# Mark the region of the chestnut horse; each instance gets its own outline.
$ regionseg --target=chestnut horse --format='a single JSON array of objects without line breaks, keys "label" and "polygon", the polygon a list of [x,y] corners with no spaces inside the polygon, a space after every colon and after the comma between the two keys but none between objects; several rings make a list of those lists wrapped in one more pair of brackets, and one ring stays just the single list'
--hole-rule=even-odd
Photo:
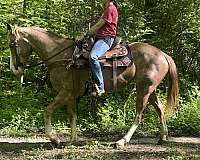
[{"label": "chestnut horse", "polygon": [[[45,129],[45,133],[51,140],[53,142],[59,143],[59,138],[53,132],[51,125],[51,117],[54,111],[63,106],[67,105],[68,116],[71,129],[71,142],[77,141],[76,126],[76,113],[75,109],[77,97],[83,95],[85,88],[85,84],[89,77],[89,68],[79,69],[71,67],[66,70],[66,64],[70,62],[75,46],[74,41],[57,35],[44,29],[36,27],[14,27],[7,24],[9,42],[11,51],[10,64],[11,69],[15,75],[23,75],[23,69],[28,58],[32,52],[35,52],[47,66],[50,73],[50,79],[53,87],[58,93],[54,100],[47,107],[44,114]],[[176,105],[176,101],[178,96],[178,78],[175,64],[172,58],[157,48],[146,43],[136,42],[137,43],[128,44],[134,61],[132,65],[126,68],[118,68],[117,81],[118,89],[122,88],[126,85],[133,82],[136,83],[136,114],[132,126],[126,135],[121,139],[116,142],[116,146],[123,146],[130,141],[131,137],[142,120],[142,116],[149,103],[154,106],[159,117],[161,126],[160,133],[160,140],[165,141],[168,133],[165,116],[165,108],[160,101],[156,94],[155,90],[164,78],[167,76],[169,81],[168,86],[167,104],[166,107],[172,108]],[[103,69],[103,73],[105,84],[105,90],[108,92],[113,90],[112,74],[112,70],[108,68]]]}]

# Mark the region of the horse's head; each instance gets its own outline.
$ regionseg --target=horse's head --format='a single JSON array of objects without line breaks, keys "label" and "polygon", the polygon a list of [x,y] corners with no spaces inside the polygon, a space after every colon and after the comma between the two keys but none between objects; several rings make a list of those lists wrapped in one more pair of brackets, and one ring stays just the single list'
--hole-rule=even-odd
[{"label": "horse's head", "polygon": [[20,32],[20,29],[16,27],[10,26],[12,25],[7,24],[8,35],[9,45],[11,51],[10,62],[10,67],[13,72],[16,76],[19,76],[23,74],[23,70],[24,66],[25,63],[32,51],[32,49],[26,38],[24,36],[23,32]]}]

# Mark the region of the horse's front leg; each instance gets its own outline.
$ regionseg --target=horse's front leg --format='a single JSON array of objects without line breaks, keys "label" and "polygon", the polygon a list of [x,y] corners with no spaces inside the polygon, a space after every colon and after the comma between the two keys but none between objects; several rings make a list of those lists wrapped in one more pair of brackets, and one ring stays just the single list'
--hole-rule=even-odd
[{"label": "horse's front leg", "polygon": [[55,98],[53,102],[52,102],[48,105],[46,110],[45,111],[44,115],[45,131],[46,136],[50,138],[51,141],[57,144],[61,143],[60,142],[59,138],[55,135],[52,129],[51,122],[51,117],[54,111],[63,106],[67,103],[67,100],[66,91],[62,90],[60,90],[58,94]]},{"label": "horse's front leg", "polygon": [[142,116],[146,108],[149,96],[154,88],[151,86],[146,85],[146,86],[142,84],[137,84],[137,89],[136,106],[136,113],[133,124],[132,125],[127,134],[121,139],[117,141],[115,145],[117,146],[115,147],[123,147],[127,142],[128,144],[133,134],[139,125],[142,120]]},{"label": "horse's front leg", "polygon": [[71,130],[71,136],[70,143],[72,143],[77,142],[77,138],[76,127],[76,118],[77,120],[76,113],[76,99],[72,96],[71,95],[68,99],[67,106],[68,115],[68,119],[70,124]]}]

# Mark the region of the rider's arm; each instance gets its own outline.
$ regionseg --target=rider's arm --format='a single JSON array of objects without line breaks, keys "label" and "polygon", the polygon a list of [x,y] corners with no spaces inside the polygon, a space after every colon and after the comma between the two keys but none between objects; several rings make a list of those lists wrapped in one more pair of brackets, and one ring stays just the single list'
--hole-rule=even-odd
[{"label": "rider's arm", "polygon": [[90,35],[91,34],[95,34],[106,22],[104,19],[100,18],[100,19],[96,24],[92,26],[90,30],[88,31]]},{"label": "rider's arm", "polygon": [[[94,25],[92,26],[90,30],[86,33],[86,36],[90,36],[89,37],[95,34],[106,22],[104,19],[100,18],[98,22]],[[85,34],[82,35],[76,38],[76,41],[78,41],[82,40],[85,36]]]}]

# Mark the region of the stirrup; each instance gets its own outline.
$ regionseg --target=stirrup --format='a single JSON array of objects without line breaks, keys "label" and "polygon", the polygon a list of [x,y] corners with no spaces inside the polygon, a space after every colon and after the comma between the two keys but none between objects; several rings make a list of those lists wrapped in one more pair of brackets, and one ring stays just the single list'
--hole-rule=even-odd
[{"label": "stirrup", "polygon": [[91,96],[99,97],[103,95],[105,92],[105,90],[103,90],[98,92],[96,91],[91,92]]},{"label": "stirrup", "polygon": [[103,90],[99,90],[99,89],[96,83],[94,85],[94,89],[91,93],[91,96],[102,96],[105,92],[104,88]]}]

